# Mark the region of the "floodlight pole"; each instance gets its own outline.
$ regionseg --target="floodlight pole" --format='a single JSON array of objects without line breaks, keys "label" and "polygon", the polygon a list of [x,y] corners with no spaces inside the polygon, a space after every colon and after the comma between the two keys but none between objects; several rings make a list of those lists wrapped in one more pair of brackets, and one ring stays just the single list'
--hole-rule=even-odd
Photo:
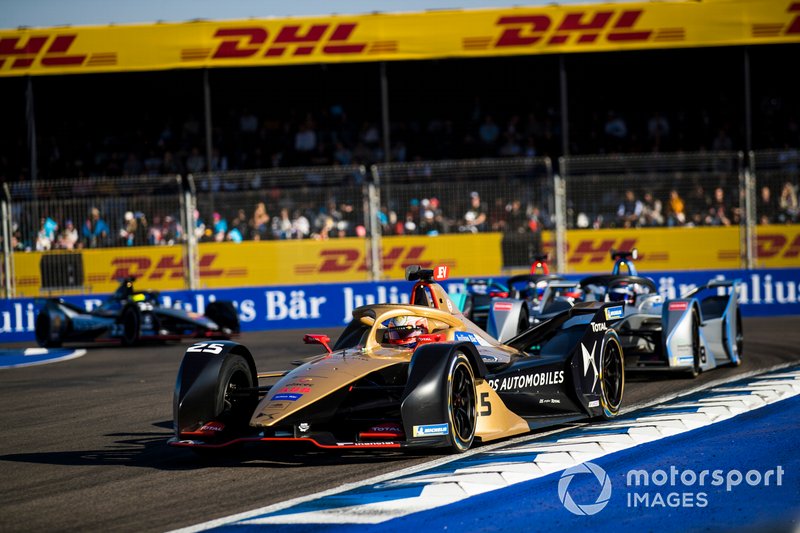
[{"label": "floodlight pole", "polygon": [[750,63],[749,48],[744,46],[743,51],[744,77],[745,123],[745,149],[748,154],[753,150],[752,143],[752,105]]},{"label": "floodlight pole", "polygon": [[562,143],[562,156],[569,156],[569,142],[568,119],[568,100],[567,77],[565,65],[565,57],[563,53],[559,58],[560,97],[561,111]]},{"label": "floodlight pole", "polygon": [[[212,153],[213,149],[212,128],[211,97],[208,68],[203,68],[204,105],[205,131],[206,149],[206,172],[212,173]],[[209,194],[210,207],[210,211],[214,213],[214,194]]]},{"label": "floodlight pole", "polygon": [[382,116],[382,132],[384,152],[384,162],[390,162],[391,158],[391,154],[389,114],[388,78],[386,68],[386,62],[380,62],[380,69],[381,100]]}]

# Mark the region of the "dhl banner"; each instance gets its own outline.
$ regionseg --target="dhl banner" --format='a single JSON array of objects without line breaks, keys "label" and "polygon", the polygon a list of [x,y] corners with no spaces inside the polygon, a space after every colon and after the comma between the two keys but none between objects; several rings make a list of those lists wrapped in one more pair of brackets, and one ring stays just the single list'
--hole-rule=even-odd
[{"label": "dhl banner", "polygon": [[[610,258],[610,251],[614,249],[623,250],[635,248],[639,251],[639,258],[636,263],[640,272],[697,269],[734,269],[743,267],[740,250],[740,235],[738,227],[696,227],[692,228],[641,228],[634,230],[617,229],[589,230],[572,230],[568,231],[567,273],[600,273],[609,271],[613,263]],[[757,268],[769,268],[796,267],[800,264],[800,225],[786,226],[758,226],[756,244]],[[553,235],[544,234],[544,248],[553,256]]]},{"label": "dhl banner", "polygon": [[[199,282],[202,288],[222,288],[284,284],[323,283],[370,280],[367,258],[367,239],[347,238],[327,241],[302,240],[199,244]],[[121,277],[136,276],[141,289],[175,290],[184,288],[184,249],[178,246],[82,250],[78,252],[22,253],[14,254],[17,296],[39,296],[51,292],[64,293],[65,279],[72,271],[74,292],[112,293]],[[498,273],[502,270],[501,233],[445,235],[430,237],[385,237],[382,242],[383,274],[388,279],[403,279],[405,268],[413,263],[425,266],[446,265],[461,276],[472,276]]]},{"label": "dhl banner", "polygon": [[713,46],[800,42],[800,2],[793,0],[705,0],[699,1],[557,5],[495,9],[431,11],[422,13],[378,14],[227,21],[201,21],[117,26],[0,30],[0,76],[155,70],[183,68],[232,67],[341,62],[402,60],[624,50],[656,48]]}]

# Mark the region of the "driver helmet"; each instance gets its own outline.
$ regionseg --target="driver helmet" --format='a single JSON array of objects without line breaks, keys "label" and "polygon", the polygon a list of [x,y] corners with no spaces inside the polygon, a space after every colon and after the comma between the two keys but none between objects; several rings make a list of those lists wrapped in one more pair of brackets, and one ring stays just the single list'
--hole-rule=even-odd
[{"label": "driver helmet", "polygon": [[626,284],[628,283],[616,286],[609,290],[608,295],[608,300],[615,302],[623,302],[627,304],[635,304],[636,295],[641,292],[637,284]]},{"label": "driver helmet", "polygon": [[389,321],[388,328],[385,337],[385,342],[389,344],[399,346],[414,347],[417,343],[419,335],[428,334],[428,323],[427,318],[403,315],[394,318]]}]

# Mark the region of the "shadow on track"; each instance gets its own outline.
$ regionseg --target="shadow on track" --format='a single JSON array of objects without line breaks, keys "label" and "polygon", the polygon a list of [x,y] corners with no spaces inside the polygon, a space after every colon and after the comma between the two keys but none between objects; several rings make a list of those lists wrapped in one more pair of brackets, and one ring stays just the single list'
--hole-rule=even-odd
[{"label": "shadow on track", "polygon": [[[304,446],[275,444],[269,445],[255,445],[232,449],[228,452],[201,457],[190,450],[169,447],[167,442],[172,436],[172,421],[154,422],[153,427],[168,430],[142,433],[114,433],[105,435],[116,440],[104,449],[55,452],[23,453],[2,455],[0,461],[53,465],[76,466],[125,466],[168,471],[180,471],[218,467],[229,468],[236,467],[261,468],[322,467],[347,464],[353,465],[405,460],[423,454],[394,451],[383,451],[379,452],[364,450],[337,451],[309,449]],[[437,455],[428,451],[424,455]]]}]

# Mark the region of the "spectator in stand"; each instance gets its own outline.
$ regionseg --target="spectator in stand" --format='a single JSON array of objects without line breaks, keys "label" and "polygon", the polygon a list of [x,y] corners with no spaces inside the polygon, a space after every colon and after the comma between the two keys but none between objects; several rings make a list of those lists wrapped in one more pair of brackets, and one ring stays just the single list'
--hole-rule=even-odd
[{"label": "spectator in stand", "polygon": [[251,238],[254,240],[265,240],[269,238],[269,227],[270,217],[268,213],[264,202],[258,202],[255,208],[253,216],[250,221]]},{"label": "spectator in stand", "polygon": [[199,148],[195,146],[191,150],[191,152],[186,161],[186,168],[187,172],[192,173],[198,173],[203,171],[206,166],[204,157],[201,154]]},{"label": "spectator in stand", "polygon": [[627,126],[625,120],[614,111],[610,110],[608,113],[606,122],[604,126],[604,131],[606,139],[606,145],[609,151],[621,151],[624,147],[624,143],[628,135]]},{"label": "spectator in stand", "polygon": [[688,220],[692,225],[697,226],[702,225],[706,214],[710,206],[711,201],[706,194],[704,188],[701,184],[697,184],[691,193],[687,198],[687,208]]},{"label": "spectator in stand", "polygon": [[669,200],[667,208],[667,224],[669,227],[682,226],[686,224],[685,204],[683,200],[676,189],[672,189],[669,194]]},{"label": "spectator in stand", "polygon": [[158,216],[153,216],[153,223],[148,230],[147,235],[147,241],[149,245],[162,245],[162,229],[161,218]]},{"label": "spectator in stand", "polygon": [[298,155],[298,159],[301,164],[308,164],[311,156],[317,146],[317,135],[314,127],[314,123],[310,115],[305,122],[299,126],[298,130],[295,135],[294,148]]},{"label": "spectator in stand", "polygon": [[762,225],[770,224],[777,220],[778,204],[774,197],[771,193],[771,189],[767,185],[761,187],[757,204],[756,211],[758,223]]},{"label": "spectator in stand", "polygon": [[714,192],[714,197],[709,208],[705,221],[706,225],[723,226],[730,226],[732,222],[733,211],[726,200],[724,191],[721,187],[717,187]]},{"label": "spectator in stand", "polygon": [[225,239],[228,231],[228,227],[227,220],[218,212],[213,212],[213,224],[214,242],[223,242]]},{"label": "spectator in stand", "polygon": [[479,139],[483,146],[483,151],[484,155],[495,155],[496,146],[500,133],[499,128],[491,115],[486,115],[483,123],[480,127],[478,133]]},{"label": "spectator in stand", "polygon": [[289,210],[286,208],[281,208],[279,217],[274,217],[272,223],[272,231],[275,239],[283,240],[290,239],[292,235],[292,221],[289,215]]},{"label": "spectator in stand", "polygon": [[662,210],[662,202],[654,197],[650,190],[644,193],[642,204],[643,205],[642,214],[640,220],[640,225],[649,227],[656,226],[662,226],[664,223],[664,218]]},{"label": "spectator in stand", "polygon": [[66,219],[65,226],[58,236],[57,247],[61,249],[72,250],[76,248],[79,244],[78,240],[79,240],[78,232],[71,219]]},{"label": "spectator in stand", "polygon": [[779,209],[778,218],[779,222],[788,224],[797,222],[800,218],[800,206],[798,203],[798,197],[796,189],[791,182],[788,181],[784,183],[779,201]]},{"label": "spectator in stand", "polygon": [[173,245],[179,242],[182,238],[182,228],[178,220],[170,215],[164,216],[164,223],[161,232],[161,244]]},{"label": "spectator in stand", "polygon": [[195,209],[193,213],[194,233],[195,237],[199,242],[205,240],[209,232],[206,231],[206,226],[200,215],[199,209]]},{"label": "spectator in stand", "polygon": [[137,230],[137,222],[132,211],[127,211],[124,215],[123,227],[120,230],[120,240],[122,246],[133,246],[140,243],[136,243],[135,241]]},{"label": "spectator in stand", "polygon": [[431,209],[425,209],[422,214],[423,217],[420,223],[419,230],[420,234],[431,236],[435,236],[443,233],[443,228],[440,222],[436,220],[435,212]]},{"label": "spectator in stand", "polygon": [[470,193],[470,205],[463,217],[463,224],[460,229],[463,232],[469,232],[473,233],[482,232],[487,230],[487,215],[485,206],[481,201],[479,193],[475,191]]},{"label": "spectator in stand", "polygon": [[619,205],[617,211],[617,220],[620,227],[630,228],[638,225],[638,223],[643,211],[643,203],[635,197],[634,190],[628,189],[625,193],[623,201]]},{"label": "spectator in stand", "polygon": [[648,121],[648,135],[651,145],[651,151],[657,152],[661,151],[668,136],[670,130],[669,123],[665,117],[660,112],[656,111]]},{"label": "spectator in stand", "polygon": [[40,230],[38,231],[35,243],[35,251],[49,251],[53,247],[53,243],[52,232],[50,232],[46,226],[46,222],[44,218],[43,218],[40,226]]},{"label": "spectator in stand", "polygon": [[162,172],[163,159],[157,154],[155,150],[149,149],[147,158],[144,161],[144,169],[145,173],[149,176],[159,176]]},{"label": "spectator in stand", "polygon": [[109,228],[106,222],[101,218],[99,209],[93,206],[90,211],[90,216],[86,221],[83,228],[83,237],[85,241],[85,246],[89,248],[106,247],[109,235]]},{"label": "spectator in stand", "polygon": [[307,238],[310,234],[310,223],[307,217],[299,210],[294,210],[292,218],[291,237],[295,239],[302,239]]}]

